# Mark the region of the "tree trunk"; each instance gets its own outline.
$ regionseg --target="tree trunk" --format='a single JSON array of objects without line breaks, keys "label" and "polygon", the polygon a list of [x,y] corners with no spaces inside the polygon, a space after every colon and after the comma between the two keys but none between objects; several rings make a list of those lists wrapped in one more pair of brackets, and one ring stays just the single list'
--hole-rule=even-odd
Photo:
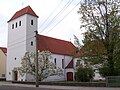
[{"label": "tree trunk", "polygon": [[113,57],[109,55],[108,58],[108,66],[109,70],[108,68],[109,72],[109,76],[114,76],[114,64]]}]

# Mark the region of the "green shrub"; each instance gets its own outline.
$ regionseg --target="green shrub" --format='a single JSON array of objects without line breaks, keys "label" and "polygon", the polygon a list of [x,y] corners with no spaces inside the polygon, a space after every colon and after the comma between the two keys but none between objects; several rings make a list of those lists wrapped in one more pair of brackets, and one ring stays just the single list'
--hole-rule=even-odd
[{"label": "green shrub", "polygon": [[79,67],[77,70],[76,74],[75,72],[75,77],[76,81],[81,82],[88,82],[93,79],[94,73],[92,69],[93,68],[88,68],[84,67],[83,69],[83,67]]}]

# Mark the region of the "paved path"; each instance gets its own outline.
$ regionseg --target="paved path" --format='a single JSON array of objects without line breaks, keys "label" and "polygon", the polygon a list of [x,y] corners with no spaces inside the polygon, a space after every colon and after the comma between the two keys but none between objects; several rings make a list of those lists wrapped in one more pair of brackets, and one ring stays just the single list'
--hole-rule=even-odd
[{"label": "paved path", "polygon": [[[42,89],[49,90],[120,90],[120,88],[104,87],[87,87],[73,86],[60,86],[46,85],[39,85],[39,89],[42,90]],[[9,87],[7,86],[12,87],[17,87],[28,88],[26,87],[30,88],[34,88],[35,90],[39,90],[37,89],[36,89],[35,85],[31,85],[21,84],[13,84],[10,82],[0,82],[0,86],[3,87],[3,86],[6,87],[4,86]]]}]

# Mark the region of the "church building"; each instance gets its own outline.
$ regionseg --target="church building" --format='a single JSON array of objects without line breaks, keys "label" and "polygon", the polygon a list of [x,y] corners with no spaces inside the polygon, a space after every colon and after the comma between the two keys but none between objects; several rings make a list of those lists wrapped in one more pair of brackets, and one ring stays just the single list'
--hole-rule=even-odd
[{"label": "church building", "polygon": [[[32,81],[32,79],[26,74],[24,77],[20,76],[20,75],[17,68],[21,66],[21,59],[25,54],[27,52],[33,52],[36,50],[36,46],[35,31],[39,30],[38,29],[38,15],[34,12],[30,6],[28,6],[16,12],[8,22],[8,32],[7,55],[6,80],[9,81],[23,81],[27,80],[28,81]],[[71,42],[58,39],[53,38],[51,37],[40,35],[38,35],[38,40],[37,42],[38,50],[42,51],[49,50],[52,54],[53,59],[52,62],[55,63],[56,67],[58,67],[62,69],[64,74],[62,77],[57,76],[53,77],[49,77],[46,81],[57,81],[66,80],[70,81],[74,80],[74,64],[73,60],[75,49],[75,47]]]}]

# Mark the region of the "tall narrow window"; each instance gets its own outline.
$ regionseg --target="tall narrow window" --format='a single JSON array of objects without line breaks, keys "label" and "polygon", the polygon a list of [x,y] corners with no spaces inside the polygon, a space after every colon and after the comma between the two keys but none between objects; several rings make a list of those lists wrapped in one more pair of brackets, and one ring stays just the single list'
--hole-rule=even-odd
[{"label": "tall narrow window", "polygon": [[31,25],[33,25],[33,20],[31,20]]},{"label": "tall narrow window", "polygon": [[55,66],[56,69],[56,63],[57,65],[56,61],[56,57],[54,60]]},{"label": "tall narrow window", "polygon": [[19,21],[19,26],[21,26],[21,21]]},{"label": "tall narrow window", "polygon": [[33,41],[31,41],[31,46],[33,46]]},{"label": "tall narrow window", "polygon": [[16,23],[16,29],[17,27],[17,21]]},{"label": "tall narrow window", "polygon": [[14,29],[14,24],[12,24],[12,29]]},{"label": "tall narrow window", "polygon": [[64,59],[62,59],[62,67],[64,70]]},{"label": "tall narrow window", "polygon": [[48,68],[48,56],[46,59],[45,67]]}]

